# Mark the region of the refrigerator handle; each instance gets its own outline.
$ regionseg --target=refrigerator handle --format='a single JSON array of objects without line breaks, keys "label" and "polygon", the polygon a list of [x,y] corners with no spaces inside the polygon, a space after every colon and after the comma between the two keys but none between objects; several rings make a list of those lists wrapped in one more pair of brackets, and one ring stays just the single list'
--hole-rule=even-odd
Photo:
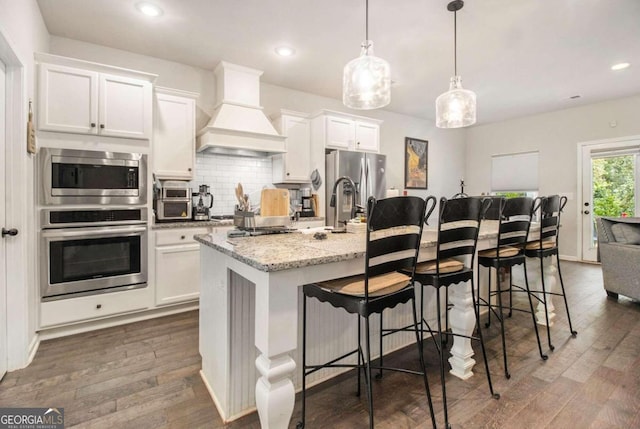
[{"label": "refrigerator handle", "polygon": [[358,186],[358,204],[365,207],[367,196],[368,187],[367,189],[368,174],[365,163],[365,157],[362,157],[360,164],[360,176]]},{"label": "refrigerator handle", "polygon": [[374,196],[373,181],[372,172],[370,166],[370,160],[368,156],[366,159],[366,165],[367,187],[367,196]]}]

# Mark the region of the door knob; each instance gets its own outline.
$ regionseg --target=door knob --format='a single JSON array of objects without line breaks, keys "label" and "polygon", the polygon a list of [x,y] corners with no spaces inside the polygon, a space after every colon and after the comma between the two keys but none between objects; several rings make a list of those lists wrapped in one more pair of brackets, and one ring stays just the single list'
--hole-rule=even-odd
[{"label": "door knob", "polygon": [[18,230],[14,228],[8,230],[3,227],[1,233],[3,238],[7,235],[11,236],[15,236],[18,234]]},{"label": "door knob", "polygon": [[585,210],[583,213],[587,215],[591,212],[589,210]]}]

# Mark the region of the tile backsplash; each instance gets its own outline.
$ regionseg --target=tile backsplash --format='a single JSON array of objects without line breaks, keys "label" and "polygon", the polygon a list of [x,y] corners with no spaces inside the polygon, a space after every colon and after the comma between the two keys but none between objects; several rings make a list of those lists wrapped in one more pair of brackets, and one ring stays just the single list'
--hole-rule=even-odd
[{"label": "tile backsplash", "polygon": [[[272,161],[270,157],[244,157],[225,155],[196,153],[195,177],[191,184],[193,192],[197,192],[200,184],[209,185],[214,199],[211,215],[222,215],[233,214],[236,203],[235,188],[238,183],[242,183],[245,193],[249,195],[250,200],[254,205],[259,203],[262,189],[266,186],[272,187]],[[198,201],[194,199],[194,204]]]}]

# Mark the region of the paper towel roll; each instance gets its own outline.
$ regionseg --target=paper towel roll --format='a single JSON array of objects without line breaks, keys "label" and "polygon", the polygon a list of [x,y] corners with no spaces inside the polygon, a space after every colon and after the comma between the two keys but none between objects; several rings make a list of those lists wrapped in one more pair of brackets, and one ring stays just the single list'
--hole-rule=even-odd
[{"label": "paper towel roll", "polygon": [[391,188],[393,189],[387,189],[386,192],[386,198],[388,198],[398,196],[400,195],[399,190],[400,189],[395,189]]}]

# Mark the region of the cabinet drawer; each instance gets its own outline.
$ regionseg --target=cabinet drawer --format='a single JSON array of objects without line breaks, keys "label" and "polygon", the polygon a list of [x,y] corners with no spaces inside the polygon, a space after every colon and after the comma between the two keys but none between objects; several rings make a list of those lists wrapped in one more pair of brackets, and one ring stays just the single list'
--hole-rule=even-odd
[{"label": "cabinet drawer", "polygon": [[156,231],[156,246],[173,245],[192,243],[196,243],[192,236],[199,234],[205,234],[210,232],[209,228],[176,228],[178,229],[164,230],[160,230]]},{"label": "cabinet drawer", "polygon": [[149,287],[125,291],[108,293],[41,303],[40,326],[42,328],[101,318],[145,309],[149,307],[150,296]]}]

